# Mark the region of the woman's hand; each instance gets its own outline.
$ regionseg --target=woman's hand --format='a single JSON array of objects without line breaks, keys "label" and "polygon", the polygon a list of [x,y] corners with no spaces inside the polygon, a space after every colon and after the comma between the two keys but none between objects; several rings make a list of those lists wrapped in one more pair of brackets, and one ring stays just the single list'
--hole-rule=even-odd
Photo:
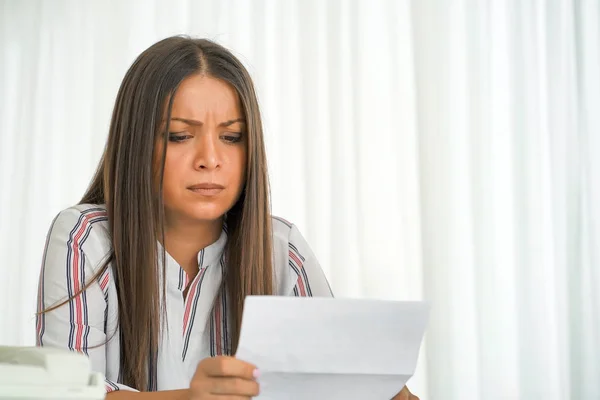
[{"label": "woman's hand", "polygon": [[256,379],[258,376],[258,371],[254,365],[248,363],[237,359],[233,357],[218,356],[211,358],[207,358],[201,361],[198,366],[190,384],[190,400],[206,400],[210,399],[219,400],[243,400],[248,399],[259,394],[259,385]]},{"label": "woman's hand", "polygon": [[400,393],[399,393],[391,400],[419,400],[418,396],[413,395],[406,386],[404,386]]}]

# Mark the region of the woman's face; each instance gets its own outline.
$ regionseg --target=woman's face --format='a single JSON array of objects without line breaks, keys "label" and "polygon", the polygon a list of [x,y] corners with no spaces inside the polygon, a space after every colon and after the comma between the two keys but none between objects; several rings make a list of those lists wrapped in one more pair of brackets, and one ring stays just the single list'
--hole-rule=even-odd
[{"label": "woman's face", "polygon": [[[184,80],[175,94],[173,102],[164,170],[163,191],[167,225],[215,221],[220,219],[237,201],[243,188],[245,180],[247,149],[247,130],[238,95],[234,88],[225,82],[208,76],[194,75]],[[156,154],[161,154],[160,145]]]}]

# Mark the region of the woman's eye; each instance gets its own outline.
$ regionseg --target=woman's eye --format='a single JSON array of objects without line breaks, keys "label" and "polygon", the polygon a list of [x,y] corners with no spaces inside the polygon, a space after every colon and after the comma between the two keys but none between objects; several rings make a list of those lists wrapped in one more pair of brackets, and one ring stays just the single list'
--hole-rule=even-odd
[{"label": "woman's eye", "polygon": [[182,142],[190,137],[191,136],[181,132],[179,133],[169,133],[169,141],[177,143]]},{"label": "woman's eye", "polygon": [[227,133],[229,134],[222,135],[222,139],[227,142],[230,143],[236,143],[241,141],[242,139],[242,134],[240,133]]}]

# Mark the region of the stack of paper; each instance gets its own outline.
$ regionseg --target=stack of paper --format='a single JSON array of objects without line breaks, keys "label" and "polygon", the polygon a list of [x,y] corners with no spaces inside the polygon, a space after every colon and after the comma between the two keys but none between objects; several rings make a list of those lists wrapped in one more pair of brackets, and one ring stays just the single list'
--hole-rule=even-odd
[{"label": "stack of paper", "polygon": [[260,369],[260,400],[388,400],[398,393],[414,372],[429,313],[429,305],[423,302],[402,302],[371,300],[261,296],[248,296],[245,303],[240,340],[236,357],[254,364]]}]

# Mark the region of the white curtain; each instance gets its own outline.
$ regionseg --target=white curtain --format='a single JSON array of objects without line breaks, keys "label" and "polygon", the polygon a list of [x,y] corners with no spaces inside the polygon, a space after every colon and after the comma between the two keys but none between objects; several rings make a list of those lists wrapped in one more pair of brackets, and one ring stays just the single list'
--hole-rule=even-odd
[{"label": "white curtain", "polygon": [[78,201],[101,154],[118,85],[133,58],[157,39],[180,33],[211,38],[233,49],[254,75],[265,119],[274,213],[296,222],[313,246],[337,296],[432,301],[432,313],[418,368],[409,386],[424,399],[600,399],[600,3],[596,0],[523,1],[519,0],[364,0],[305,0],[34,1],[0,0],[0,275],[0,344],[25,345],[34,343],[33,314],[40,261],[48,225],[58,211]]}]

